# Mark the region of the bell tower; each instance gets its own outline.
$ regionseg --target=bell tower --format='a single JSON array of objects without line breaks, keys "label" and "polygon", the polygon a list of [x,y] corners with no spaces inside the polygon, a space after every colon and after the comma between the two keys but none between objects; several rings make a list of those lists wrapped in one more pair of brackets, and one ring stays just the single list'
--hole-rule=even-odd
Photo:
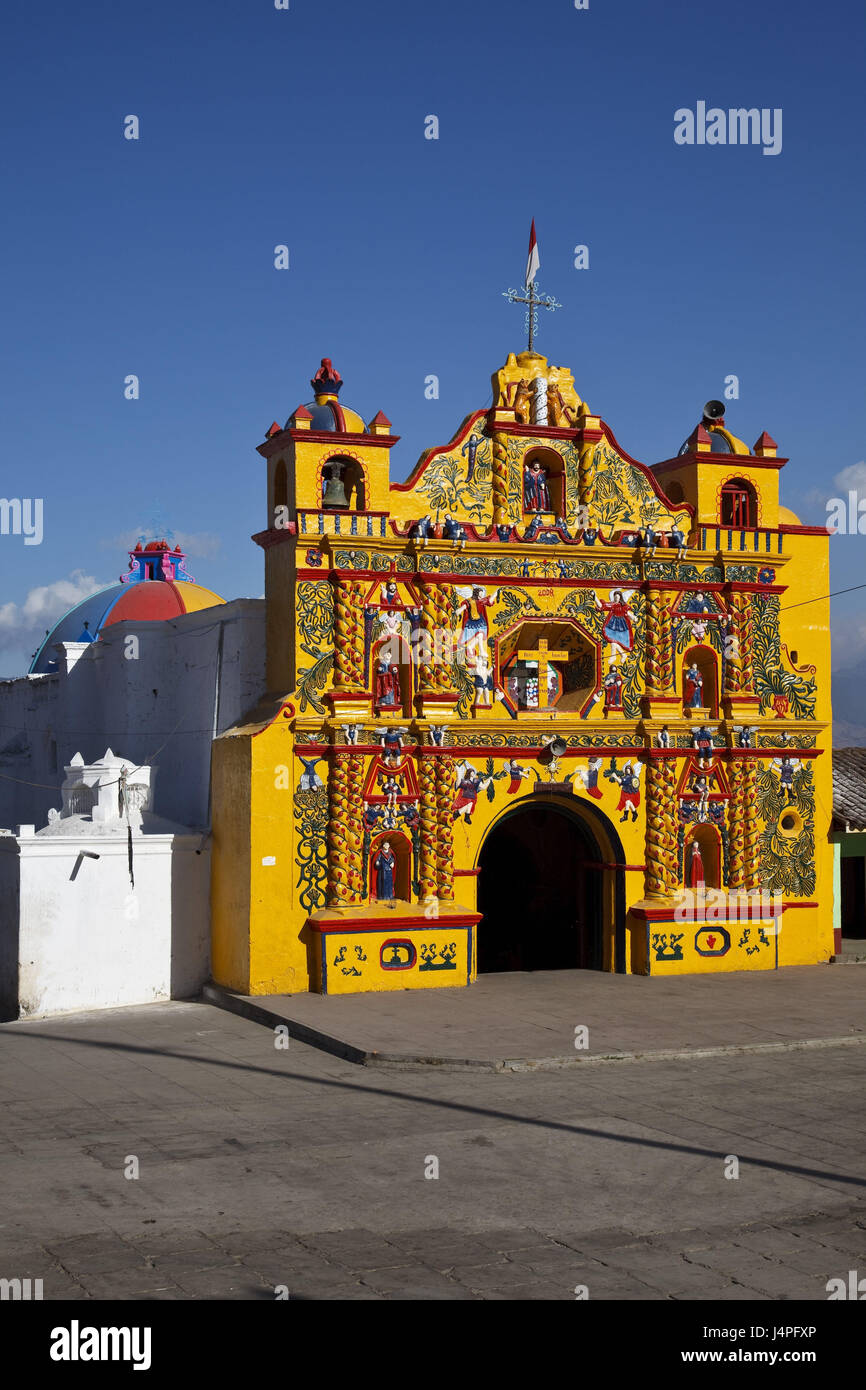
[{"label": "bell tower", "polygon": [[702,530],[701,548],[717,530],[749,531],[774,531],[779,525],[779,473],[788,460],[777,456],[777,444],[765,430],[751,450],[725,426],[725,403],[711,399],[704,405],[702,419],[683,444],[676,456],[654,465],[653,471],[671,501],[688,503],[695,509],[695,521]]},{"label": "bell tower", "polygon": [[333,567],[333,549],[360,537],[385,537],[389,519],[390,449],[398,440],[381,410],[366,425],[362,416],[339,400],[344,381],[329,358],[323,358],[310,383],[314,399],[295,408],[283,428],[275,421],[257,450],[267,462],[267,526],[252,538],[265,551],[265,577],[268,691],[279,695],[294,689],[297,679],[295,652],[296,584],[325,579]]}]

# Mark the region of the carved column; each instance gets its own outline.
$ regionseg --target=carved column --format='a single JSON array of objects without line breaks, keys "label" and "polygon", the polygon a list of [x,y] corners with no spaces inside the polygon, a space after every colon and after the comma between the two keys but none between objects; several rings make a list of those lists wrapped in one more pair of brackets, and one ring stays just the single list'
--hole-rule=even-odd
[{"label": "carved column", "polygon": [[725,668],[724,706],[727,717],[746,721],[758,713],[759,701],[754,692],[754,621],[752,615],[752,596],[749,592],[732,591],[727,595],[727,605],[730,621],[727,637]]},{"label": "carved column", "polygon": [[335,600],[335,640],[334,689],[339,692],[360,692],[365,689],[364,668],[364,581],[350,579],[346,580],[341,579],[337,581]]},{"label": "carved column", "polygon": [[744,856],[745,862],[745,885],[748,890],[760,889],[762,885],[761,866],[759,848],[761,829],[758,812],[757,780],[758,772],[758,763],[753,759],[744,760],[745,764],[744,789],[743,793],[745,830]]},{"label": "carved column", "polygon": [[508,522],[508,492],[509,470],[507,444],[507,436],[501,433],[494,433],[492,437],[492,486],[493,520],[495,524],[504,524]]},{"label": "carved column", "polygon": [[450,602],[448,588],[433,581],[428,581],[423,584],[421,612],[423,637],[422,661],[419,668],[419,693],[452,692],[451,662],[453,638]]},{"label": "carved column", "polygon": [[591,513],[595,501],[596,481],[596,472],[595,455],[596,439],[588,440],[584,438],[581,442],[579,450],[579,465],[578,478],[579,504],[589,509]]},{"label": "carved column", "polygon": [[452,810],[455,797],[455,766],[453,758],[446,754],[436,758],[437,847],[436,851],[437,869],[437,890],[439,898],[448,901],[453,900],[453,845]]},{"label": "carved column", "polygon": [[647,765],[645,898],[668,899],[678,882],[676,839],[676,777],[672,759],[652,758]]},{"label": "carved column", "polygon": [[332,759],[328,786],[329,798],[328,855],[328,898],[330,906],[348,906],[361,904],[363,900],[363,883],[362,792],[364,760],[362,754],[337,752]]},{"label": "carved column", "polygon": [[647,695],[652,696],[665,696],[670,694],[673,688],[673,677],[674,671],[671,653],[671,611],[667,594],[657,589],[650,589],[647,594],[646,616],[647,620]]},{"label": "carved column", "polygon": [[730,799],[728,805],[729,859],[728,887],[734,891],[745,888],[746,884],[746,813],[745,794],[748,764],[746,760],[737,759],[731,765]]},{"label": "carved column", "polygon": [[437,896],[438,881],[437,836],[438,823],[436,782],[437,776],[437,758],[426,751],[419,754],[420,804],[420,894],[422,902]]}]

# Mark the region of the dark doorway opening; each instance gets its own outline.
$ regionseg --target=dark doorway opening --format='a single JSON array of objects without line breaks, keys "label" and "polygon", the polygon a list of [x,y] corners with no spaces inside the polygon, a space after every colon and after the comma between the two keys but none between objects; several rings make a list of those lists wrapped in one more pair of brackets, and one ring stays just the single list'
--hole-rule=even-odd
[{"label": "dark doorway opening", "polygon": [[593,830],[574,812],[553,805],[531,804],[515,810],[495,826],[483,844],[479,861],[478,910],[483,914],[478,930],[478,973],[586,968],[603,968],[602,873],[592,865],[601,865],[602,857]]},{"label": "dark doorway opening", "polygon": [[843,937],[866,938],[866,876],[864,872],[864,858],[859,856],[846,856],[841,858],[841,919]]}]

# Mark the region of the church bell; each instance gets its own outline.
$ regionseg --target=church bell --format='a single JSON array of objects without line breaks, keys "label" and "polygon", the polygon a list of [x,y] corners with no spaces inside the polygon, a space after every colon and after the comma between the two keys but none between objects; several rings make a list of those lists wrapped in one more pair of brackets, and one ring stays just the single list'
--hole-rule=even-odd
[{"label": "church bell", "polygon": [[344,464],[332,462],[329,466],[329,475],[325,483],[322,500],[323,507],[347,507],[349,503],[343,481]]}]

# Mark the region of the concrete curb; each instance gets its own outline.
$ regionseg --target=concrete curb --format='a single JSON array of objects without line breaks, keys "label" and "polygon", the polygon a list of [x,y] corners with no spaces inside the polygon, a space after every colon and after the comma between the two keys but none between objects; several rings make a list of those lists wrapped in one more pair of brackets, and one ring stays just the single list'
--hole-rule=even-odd
[{"label": "concrete curb", "polygon": [[866,1045],[866,1033],[833,1037],[723,1046],[699,1049],[649,1050],[541,1058],[499,1058],[481,1059],[365,1051],[342,1040],[294,1020],[222,987],[208,983],[202,990],[201,1000],[272,1029],[281,1025],[288,1028],[290,1037],[355,1064],[374,1068],[407,1071],[427,1070],[484,1071],[495,1073],[511,1073],[554,1070],[617,1063],[687,1061],[755,1054],[768,1054],[849,1046]]}]

